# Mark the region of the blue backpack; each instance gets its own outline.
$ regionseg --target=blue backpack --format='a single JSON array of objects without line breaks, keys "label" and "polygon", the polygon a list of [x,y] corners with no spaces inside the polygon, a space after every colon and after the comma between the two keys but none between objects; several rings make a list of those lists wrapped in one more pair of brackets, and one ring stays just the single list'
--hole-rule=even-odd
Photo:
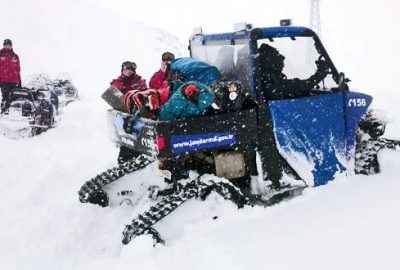
[{"label": "blue backpack", "polygon": [[214,66],[202,61],[196,59],[190,58],[177,58],[172,61],[170,67],[171,72],[174,78],[185,81],[194,81],[209,85],[216,81],[220,78],[220,73],[218,69]]}]

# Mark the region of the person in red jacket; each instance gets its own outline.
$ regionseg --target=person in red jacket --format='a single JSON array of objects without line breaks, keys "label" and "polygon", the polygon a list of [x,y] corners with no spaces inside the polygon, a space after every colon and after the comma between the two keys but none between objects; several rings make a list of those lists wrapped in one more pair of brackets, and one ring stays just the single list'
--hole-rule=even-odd
[{"label": "person in red jacket", "polygon": [[3,49],[0,50],[0,84],[2,96],[1,107],[2,114],[9,106],[9,96],[11,91],[16,87],[21,85],[20,67],[20,63],[18,55],[13,51],[12,45],[12,41],[9,39],[5,39],[3,45]]},{"label": "person in red jacket", "polygon": [[169,68],[170,62],[176,57],[170,52],[164,52],[162,55],[161,67],[158,71],[154,73],[150,80],[149,84],[150,88],[155,89],[159,89],[165,86],[164,82],[168,80],[170,73]]},{"label": "person in red jacket", "polygon": [[[110,84],[120,91],[125,95],[127,93],[132,91],[136,91],[141,92],[147,89],[147,85],[145,80],[140,77],[136,72],[137,65],[134,62],[126,61],[122,63],[121,70],[121,75],[117,78],[113,80]],[[121,164],[125,162],[129,161],[136,157],[140,155],[140,153],[129,148],[125,146],[121,145],[118,157],[118,163]]]},{"label": "person in red jacket", "polygon": [[136,70],[137,66],[134,62],[126,61],[122,63],[121,71],[121,75],[117,78],[112,81],[111,84],[113,86],[119,90],[124,94],[131,90],[143,90],[147,89],[147,85],[145,80],[140,76],[136,73]]}]

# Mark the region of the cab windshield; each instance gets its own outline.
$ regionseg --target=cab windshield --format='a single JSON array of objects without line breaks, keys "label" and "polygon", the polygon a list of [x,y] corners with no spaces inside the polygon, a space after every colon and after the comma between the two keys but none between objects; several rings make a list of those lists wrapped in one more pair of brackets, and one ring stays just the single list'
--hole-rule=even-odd
[{"label": "cab windshield", "polygon": [[[268,46],[274,49],[281,55],[283,60],[281,73],[283,78],[287,80],[298,80],[304,82],[315,81],[315,83],[306,84],[312,89],[324,91],[328,91],[337,85],[332,76],[325,67],[325,72],[318,72],[318,63],[326,64],[326,62],[317,50],[312,37],[281,37],[277,38],[260,39],[256,41],[258,50],[254,57],[257,59],[260,66],[266,58],[271,61],[269,54],[261,54],[262,50]],[[223,80],[240,80],[248,89],[252,89],[252,70],[249,45],[247,40],[235,40],[235,45],[231,45],[231,41],[222,40],[209,42],[205,45],[194,42],[191,47],[192,57],[206,62],[216,66],[220,70]],[[262,77],[267,71],[263,70],[256,76]]]},{"label": "cab windshield", "polygon": [[241,44],[231,45],[226,42],[215,42],[215,44],[208,45],[192,46],[192,57],[204,61],[217,67],[221,71],[221,80],[240,80],[246,88],[251,89],[251,72],[250,53],[248,44]]},{"label": "cab windshield", "polygon": [[[261,39],[257,41],[257,46],[260,53],[259,56],[262,58],[264,55],[261,53],[267,46],[271,48],[276,49],[277,53],[283,56],[283,66],[282,73],[288,80],[292,79],[307,80],[316,74],[319,66],[326,63],[316,49],[313,38],[309,37],[282,37],[280,38]],[[312,88],[320,90],[327,90],[337,86],[331,74],[321,74],[321,80]],[[266,59],[259,59],[261,62]],[[275,57],[271,56],[265,55],[266,57]]]}]

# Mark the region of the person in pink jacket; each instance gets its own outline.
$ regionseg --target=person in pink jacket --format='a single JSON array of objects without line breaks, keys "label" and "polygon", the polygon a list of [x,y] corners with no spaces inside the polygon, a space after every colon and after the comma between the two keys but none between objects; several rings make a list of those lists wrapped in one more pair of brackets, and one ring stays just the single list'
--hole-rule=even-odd
[{"label": "person in pink jacket", "polygon": [[164,82],[168,80],[170,73],[169,68],[170,62],[176,57],[170,52],[164,52],[162,55],[161,67],[158,71],[154,73],[150,80],[149,84],[150,88],[155,89],[159,89],[165,86]]},{"label": "person in pink jacket", "polygon": [[21,86],[20,63],[18,55],[13,51],[12,42],[10,39],[5,39],[3,45],[3,49],[0,50],[0,86],[2,95],[1,108],[1,112],[3,112],[8,108],[9,104],[9,96],[11,91],[16,87]]}]

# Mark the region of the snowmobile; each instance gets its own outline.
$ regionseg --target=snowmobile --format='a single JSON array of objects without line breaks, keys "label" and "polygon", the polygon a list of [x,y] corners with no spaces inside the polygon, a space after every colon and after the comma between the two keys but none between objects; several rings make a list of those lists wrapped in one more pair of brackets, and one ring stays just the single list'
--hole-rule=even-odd
[{"label": "snowmobile", "polygon": [[47,89],[31,89],[22,87],[20,88],[16,88],[11,91],[9,101],[9,106],[0,117],[0,128],[3,134],[11,138],[18,138],[29,137],[37,135],[54,126],[57,113],[59,107],[58,98],[53,92]]},{"label": "snowmobile", "polygon": [[53,90],[57,95],[58,95],[65,105],[65,106],[74,101],[78,99],[78,92],[77,88],[73,85],[69,79],[57,79],[53,81],[52,80]]},{"label": "snowmobile", "polygon": [[64,107],[70,102],[74,100],[77,96],[77,92],[76,88],[72,85],[71,81],[68,75],[59,76],[57,79],[53,80],[46,74],[41,73],[37,74],[32,74],[26,78],[24,86],[31,89],[36,90],[46,90],[51,91],[58,96],[58,103],[61,110]]},{"label": "snowmobile", "polygon": [[[114,109],[108,110],[108,121],[115,144],[130,150],[128,161],[100,174],[86,182],[79,191],[80,202],[98,204],[102,206],[117,205],[112,200],[116,198],[131,205],[138,205],[140,199],[132,194],[153,199],[150,209],[132,220],[123,232],[122,243],[126,244],[139,235],[150,234],[158,243],[164,240],[153,226],[184,202],[192,198],[204,199],[212,192],[216,192],[240,207],[247,205],[259,205],[268,206],[298,195],[307,187],[323,185],[338,177],[360,173],[367,174],[379,172],[378,151],[383,148],[399,149],[400,142],[382,138],[387,123],[375,113],[368,109],[373,98],[366,94],[350,91],[348,84],[350,80],[338,71],[317,35],[309,28],[286,26],[282,27],[252,28],[247,26],[234,32],[211,34],[196,33],[192,36],[189,43],[190,57],[216,66],[220,72],[218,80],[209,83],[216,96],[216,108],[206,115],[166,121],[141,117],[139,113],[131,114],[125,112],[117,90],[109,89],[104,96]],[[136,188],[141,187],[143,191],[118,189],[118,180],[149,165],[155,160],[166,184],[155,184],[151,181],[136,183]],[[171,73],[183,80],[197,80],[183,69],[179,69],[177,59],[171,62]],[[129,182],[138,181],[132,177]]]},{"label": "snowmobile", "polygon": [[9,107],[0,117],[0,132],[10,138],[23,138],[37,135],[53,127],[58,120],[63,109],[67,104],[77,99],[78,95],[77,89],[75,88],[70,79],[61,78],[53,81],[45,74],[34,74],[27,77],[24,87],[16,87],[10,94]]}]

